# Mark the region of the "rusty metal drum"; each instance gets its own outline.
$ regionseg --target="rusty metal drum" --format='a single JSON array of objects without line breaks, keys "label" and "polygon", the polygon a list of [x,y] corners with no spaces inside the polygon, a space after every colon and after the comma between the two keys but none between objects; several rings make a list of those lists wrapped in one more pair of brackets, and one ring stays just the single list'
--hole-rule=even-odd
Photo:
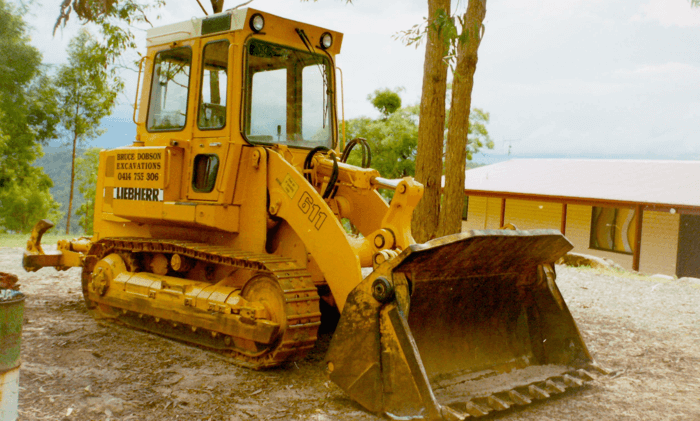
[{"label": "rusty metal drum", "polygon": [[20,361],[21,335],[25,297],[21,292],[10,290],[0,290],[0,420],[16,420],[18,416],[18,392]]}]

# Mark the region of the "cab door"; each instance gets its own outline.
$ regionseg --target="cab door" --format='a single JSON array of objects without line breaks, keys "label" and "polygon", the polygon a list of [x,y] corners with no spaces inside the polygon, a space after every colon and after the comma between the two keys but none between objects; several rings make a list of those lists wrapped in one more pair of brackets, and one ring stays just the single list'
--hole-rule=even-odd
[{"label": "cab door", "polygon": [[191,200],[204,201],[220,201],[233,196],[233,186],[240,156],[240,145],[233,145],[230,141],[231,137],[232,117],[231,109],[232,93],[231,79],[232,47],[230,35],[226,34],[207,38],[201,40],[201,53],[198,65],[197,86],[194,115],[195,120],[190,157],[190,169],[187,198]]}]

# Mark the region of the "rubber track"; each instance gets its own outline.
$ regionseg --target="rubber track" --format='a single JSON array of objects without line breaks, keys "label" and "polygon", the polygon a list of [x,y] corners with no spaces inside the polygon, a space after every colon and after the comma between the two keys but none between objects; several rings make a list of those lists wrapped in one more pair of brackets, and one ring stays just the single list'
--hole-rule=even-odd
[{"label": "rubber track", "polygon": [[[281,339],[274,344],[274,349],[259,356],[251,356],[228,348],[224,350],[205,345],[196,341],[187,341],[206,348],[212,349],[231,358],[232,362],[253,368],[262,368],[275,366],[284,362],[302,358],[315,344],[321,317],[318,293],[309,273],[292,259],[274,255],[245,252],[233,248],[186,241],[134,238],[105,238],[94,244],[89,254],[97,257],[95,262],[114,252],[153,253],[175,253],[198,260],[214,264],[253,270],[271,275],[277,281],[283,292],[286,303],[287,327]],[[167,336],[173,335],[157,329],[157,325],[147,329]],[[82,275],[85,282],[89,276],[92,267]]]}]

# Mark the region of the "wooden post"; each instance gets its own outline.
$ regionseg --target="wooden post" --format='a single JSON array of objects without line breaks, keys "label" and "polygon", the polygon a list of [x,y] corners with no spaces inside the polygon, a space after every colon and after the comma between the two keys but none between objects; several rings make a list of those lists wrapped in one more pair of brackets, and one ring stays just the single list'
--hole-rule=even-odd
[{"label": "wooden post", "polygon": [[567,211],[567,204],[563,202],[562,207],[561,227],[560,230],[563,235],[567,234],[566,233]]},{"label": "wooden post", "polygon": [[501,200],[501,207],[500,220],[500,224],[499,228],[504,226],[505,224],[505,218],[506,204],[506,200],[507,199],[503,198]]},{"label": "wooden post", "polygon": [[641,250],[642,231],[643,211],[643,207],[637,204],[635,214],[636,212],[635,237],[635,247],[633,251],[633,263],[632,267],[634,271],[639,271]]}]

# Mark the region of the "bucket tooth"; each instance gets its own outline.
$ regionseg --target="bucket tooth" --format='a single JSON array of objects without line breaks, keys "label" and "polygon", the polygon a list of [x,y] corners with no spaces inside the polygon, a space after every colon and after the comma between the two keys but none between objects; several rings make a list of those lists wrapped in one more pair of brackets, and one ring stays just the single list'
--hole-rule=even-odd
[{"label": "bucket tooth", "polygon": [[587,371],[583,369],[578,369],[577,372],[578,376],[582,378],[587,381],[590,381],[595,379],[595,378],[592,374]]},{"label": "bucket tooth", "polygon": [[471,415],[462,412],[448,406],[441,406],[440,413],[444,421],[463,421],[466,419],[471,417]]},{"label": "bucket tooth", "polygon": [[550,397],[550,394],[544,390],[535,385],[531,385],[528,387],[528,391],[534,398],[539,399],[546,399]]},{"label": "bucket tooth", "polygon": [[600,373],[602,375],[609,375],[610,371],[593,362],[594,363],[589,363],[586,367],[586,369]]},{"label": "bucket tooth", "polygon": [[549,379],[545,381],[546,389],[549,393],[561,393],[565,392],[566,388],[566,386],[557,382],[556,382],[551,379]]},{"label": "bucket tooth", "polygon": [[487,402],[490,407],[496,410],[504,410],[509,409],[511,405],[507,402],[494,395],[490,395],[487,399]]},{"label": "bucket tooth", "polygon": [[509,397],[515,404],[520,405],[527,405],[531,403],[532,401],[530,398],[522,394],[515,390],[511,390],[507,392]]},{"label": "bucket tooth", "polygon": [[564,382],[567,386],[572,387],[580,387],[584,384],[583,380],[573,376],[573,375],[568,374],[564,374],[563,377]]},{"label": "bucket tooth", "polygon": [[465,409],[468,414],[472,416],[477,417],[488,415],[491,411],[491,409],[477,404],[471,401],[466,403]]}]

